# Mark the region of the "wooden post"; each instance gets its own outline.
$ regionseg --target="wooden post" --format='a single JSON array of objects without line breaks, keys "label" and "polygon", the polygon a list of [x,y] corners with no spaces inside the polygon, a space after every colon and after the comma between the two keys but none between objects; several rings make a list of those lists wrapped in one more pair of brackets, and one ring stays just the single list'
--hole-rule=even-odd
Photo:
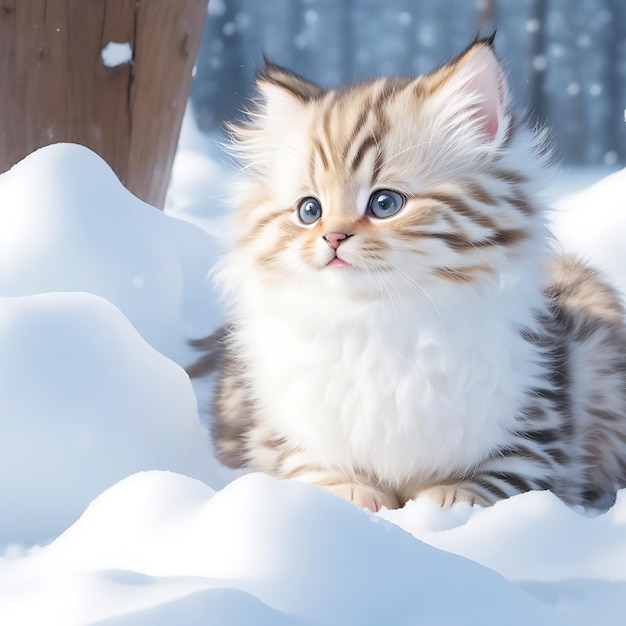
[{"label": "wooden post", "polygon": [[[126,187],[137,196],[159,208],[163,206],[207,8],[207,0],[0,0],[0,173],[5,171],[37,148],[57,142],[75,142],[89,147],[106,160]],[[132,51],[132,62],[110,67],[103,62],[101,51],[109,42],[128,43]]]}]

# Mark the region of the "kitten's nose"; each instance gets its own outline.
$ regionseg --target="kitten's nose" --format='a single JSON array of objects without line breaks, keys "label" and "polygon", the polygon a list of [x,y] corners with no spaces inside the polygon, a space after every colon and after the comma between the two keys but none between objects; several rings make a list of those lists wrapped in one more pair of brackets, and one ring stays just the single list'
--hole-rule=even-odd
[{"label": "kitten's nose", "polygon": [[324,235],[323,237],[330,247],[334,249],[337,249],[343,240],[344,240],[351,236],[346,233],[338,232],[331,232]]}]

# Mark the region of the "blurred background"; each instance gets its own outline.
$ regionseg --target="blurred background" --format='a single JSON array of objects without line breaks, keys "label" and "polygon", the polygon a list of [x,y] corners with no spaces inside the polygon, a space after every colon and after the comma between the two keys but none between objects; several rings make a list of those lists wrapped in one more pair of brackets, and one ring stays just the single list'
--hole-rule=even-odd
[{"label": "blurred background", "polygon": [[411,75],[428,71],[462,51],[477,33],[488,34],[497,28],[496,45],[509,74],[514,100],[519,109],[527,111],[532,120],[550,125],[558,157],[564,164],[618,167],[626,164],[626,0],[210,0],[191,90],[191,104],[200,130],[215,133],[223,121],[239,117],[243,100],[251,95],[254,72],[261,66],[264,55],[327,87],[380,74]]}]

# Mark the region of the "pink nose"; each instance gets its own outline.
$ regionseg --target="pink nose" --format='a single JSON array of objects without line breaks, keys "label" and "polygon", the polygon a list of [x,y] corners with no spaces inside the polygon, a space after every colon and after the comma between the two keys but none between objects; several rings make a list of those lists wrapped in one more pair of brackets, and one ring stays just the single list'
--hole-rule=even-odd
[{"label": "pink nose", "polygon": [[323,237],[331,248],[337,249],[343,240],[347,239],[350,235],[340,232],[331,232],[324,235]]}]

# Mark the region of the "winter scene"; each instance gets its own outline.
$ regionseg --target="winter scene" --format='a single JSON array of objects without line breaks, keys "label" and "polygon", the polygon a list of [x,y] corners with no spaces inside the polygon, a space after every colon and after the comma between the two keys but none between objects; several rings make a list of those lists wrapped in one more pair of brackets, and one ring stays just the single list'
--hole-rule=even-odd
[{"label": "winter scene", "polygon": [[[497,452],[467,462],[476,478],[480,463],[494,463],[494,483],[464,483],[443,496],[384,490],[409,444],[437,465],[483,449],[494,436],[491,424],[462,423],[460,436],[447,415],[487,419],[524,391],[538,414],[556,421],[619,399],[606,398],[604,380],[613,376],[616,397],[626,393],[626,363],[617,340],[597,334],[609,327],[599,322],[570,335],[568,352],[553,350],[560,375],[550,377],[539,327],[503,334],[483,303],[495,297],[499,317],[520,318],[525,305],[536,307],[534,255],[575,254],[622,300],[626,293],[626,5],[616,0],[172,0],[171,2],[76,3],[11,0],[0,9],[0,88],[8,102],[0,129],[0,624],[10,626],[623,625],[626,615],[626,456],[617,459],[608,497],[594,499],[580,479],[606,462],[611,450],[626,451],[626,411],[606,435],[593,435],[594,454],[579,478],[573,462],[574,434],[547,466],[540,443],[554,449],[560,444],[526,431],[524,454],[497,439]],[[238,214],[240,179],[250,171],[253,182],[292,198],[305,120],[313,119],[319,108],[334,104],[322,89],[355,82],[341,111],[321,108],[337,144],[371,126],[373,140],[351,153],[349,144],[340,163],[356,180],[362,168],[373,167],[386,186],[368,187],[357,227],[386,233],[384,244],[396,251],[406,246],[398,235],[420,197],[461,194],[452,217],[442,221],[473,236],[429,231],[411,240],[404,254],[446,255],[446,277],[409,279],[419,293],[373,270],[372,284],[352,276],[363,262],[352,246],[364,235],[324,226],[312,264],[324,251],[326,267],[286,279],[274,300],[255,285],[256,272],[274,272],[276,286],[288,272],[270,263],[330,218],[340,223],[309,183],[289,218],[269,229],[258,205],[245,209],[256,230]],[[258,325],[272,365],[243,349],[231,372],[235,391],[251,393],[258,378],[255,411],[264,403],[329,437],[321,443],[326,453],[339,449],[339,464],[358,464],[357,443],[374,441],[383,460],[377,481],[361,499],[355,478],[348,493],[320,477],[316,457],[286,445],[299,429],[279,431],[268,444],[256,431],[258,416],[229,439],[219,420],[230,419],[224,374],[196,364],[206,354],[192,343],[226,324],[240,325],[242,346]],[[404,431],[395,437],[392,425],[421,402],[402,373],[396,389],[374,363],[401,368],[385,353],[386,343],[406,341],[405,327],[417,315],[414,332],[436,343],[412,364],[439,394],[437,433]],[[446,64],[420,92],[425,119],[406,152],[418,165],[419,185],[439,185],[436,192],[396,182],[375,159],[397,122],[411,116],[398,106],[413,78]],[[285,311],[300,311],[307,330],[327,309],[316,300],[353,306],[352,300],[378,297],[389,306],[369,332],[382,334],[349,342],[350,318],[335,310],[318,342],[338,341],[327,380],[318,343],[290,340]],[[341,449],[342,433],[315,410],[331,401],[350,428]],[[376,109],[372,77],[403,76]],[[241,130],[237,154],[227,153],[225,121]],[[549,127],[549,156],[524,128]],[[443,359],[468,360],[456,395],[449,391],[459,369]],[[246,445],[246,462],[229,462],[228,444]],[[360,372],[375,372],[365,383],[354,385],[366,402],[345,391]],[[603,291],[586,304],[593,312],[609,308]],[[275,256],[264,251],[268,237],[285,236]],[[487,176],[494,158],[510,175]],[[278,69],[263,70],[265,57],[305,78]],[[376,412],[379,423],[345,416]],[[510,199],[513,187],[529,199],[528,205]],[[539,380],[544,373],[552,387],[514,381]],[[502,418],[502,431],[523,430]],[[481,275],[499,266],[497,282]],[[315,273],[336,273],[318,284]],[[456,291],[451,309],[444,295]]]}]

